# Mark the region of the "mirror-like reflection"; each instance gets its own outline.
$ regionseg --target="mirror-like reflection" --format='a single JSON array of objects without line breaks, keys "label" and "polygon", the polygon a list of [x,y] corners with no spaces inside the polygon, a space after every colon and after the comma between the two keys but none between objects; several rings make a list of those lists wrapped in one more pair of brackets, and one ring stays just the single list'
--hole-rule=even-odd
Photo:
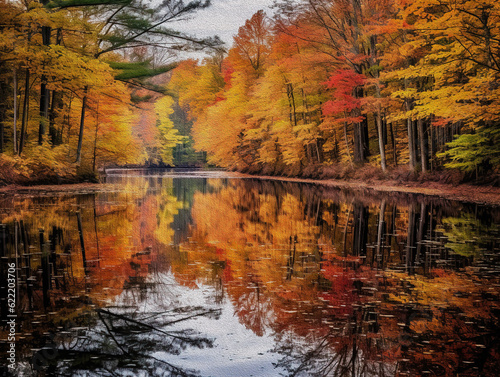
[{"label": "mirror-like reflection", "polygon": [[[108,176],[109,182],[122,184],[116,192],[56,197],[0,197],[0,280],[6,282],[10,263],[16,264],[16,375],[119,376],[491,376],[499,375],[500,212],[498,208],[414,197],[365,195],[301,184],[235,179],[224,173],[152,174],[124,173]],[[1,286],[2,352],[6,352],[9,314],[7,286]]]}]

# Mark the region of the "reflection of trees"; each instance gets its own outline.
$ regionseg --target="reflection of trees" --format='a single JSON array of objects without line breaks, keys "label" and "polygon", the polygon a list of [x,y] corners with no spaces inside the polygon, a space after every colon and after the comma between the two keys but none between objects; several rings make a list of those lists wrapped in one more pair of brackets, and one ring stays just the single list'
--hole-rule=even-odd
[{"label": "reflection of trees", "polygon": [[463,213],[456,217],[449,217],[443,218],[441,225],[439,229],[448,240],[446,246],[452,250],[456,254],[467,257],[480,257],[486,251],[492,249],[500,237],[500,230],[498,225],[483,222],[470,213]]},{"label": "reflection of trees", "polygon": [[82,332],[81,328],[70,328],[66,331],[56,334],[53,340],[56,355],[46,370],[48,374],[54,374],[62,376],[72,376],[76,375],[97,376],[139,375],[152,376],[198,376],[195,370],[188,370],[168,362],[155,355],[166,353],[177,355],[188,347],[203,348],[212,346],[213,340],[205,338],[195,331],[188,329],[180,331],[169,331],[168,326],[202,316],[216,317],[219,313],[215,310],[207,310],[200,307],[177,307],[165,312],[146,313],[140,314],[127,308],[122,308],[113,310],[99,309],[91,327]]},{"label": "reflection of trees", "polygon": [[[71,318],[90,302],[99,308],[105,300],[120,297],[119,306],[95,312],[79,330],[68,330],[68,335],[56,332],[61,354],[56,368],[82,376],[86,367],[74,364],[86,359],[95,374],[130,369],[148,375],[155,367],[166,375],[188,375],[194,371],[182,371],[150,357],[157,352],[179,353],[185,347],[208,347],[211,341],[188,329],[175,333],[167,331],[173,321],[183,321],[200,315],[217,316],[217,312],[179,304],[171,287],[181,284],[195,289],[201,283],[213,286],[212,304],[230,300],[241,323],[258,335],[274,334],[277,351],[283,356],[279,366],[288,367],[290,375],[339,375],[380,376],[406,373],[419,376],[423,369],[434,375],[460,373],[493,376],[500,352],[498,344],[498,292],[493,288],[499,283],[498,272],[500,234],[495,216],[482,213],[481,209],[455,204],[439,205],[431,201],[399,201],[386,198],[367,198],[300,185],[246,181],[209,181],[198,183],[203,192],[183,188],[182,180],[165,180],[161,185],[151,179],[136,192],[118,193],[34,201],[22,200],[20,213],[3,217],[1,256],[13,256],[16,243],[21,286],[21,309],[35,312],[43,318],[38,326],[22,320],[35,348],[46,345],[34,337],[56,328],[56,322]],[[149,316],[139,310],[153,300],[157,304]],[[164,280],[165,272],[171,265],[174,277]],[[55,318],[47,319],[46,312],[56,312]],[[40,227],[45,229],[40,239]]]},{"label": "reflection of trees", "polygon": [[[208,278],[205,262],[213,260],[226,266],[219,276],[225,283],[228,295],[235,305],[240,321],[260,335],[268,328],[274,330],[277,343],[276,351],[284,355],[280,366],[289,368],[290,375],[384,376],[406,371],[412,375],[419,375],[418,365],[426,365],[426,370],[435,374],[448,362],[444,370],[473,370],[461,367],[445,352],[438,352],[431,344],[442,345],[453,339],[453,330],[436,324],[435,332],[416,333],[414,327],[431,328],[440,316],[436,308],[451,308],[453,300],[444,303],[437,294],[422,302],[422,287],[414,282],[412,276],[428,284],[440,280],[439,289],[450,290],[452,296],[459,293],[452,279],[445,279],[454,269],[466,267],[471,261],[449,251],[455,241],[463,243],[484,233],[497,234],[490,228],[477,228],[476,236],[465,232],[460,239],[443,233],[441,223],[449,230],[449,221],[441,219],[459,216],[464,207],[440,206],[432,202],[401,202],[385,199],[372,201],[356,198],[329,198],[320,200],[305,187],[280,190],[281,185],[236,181],[217,191],[204,195],[196,194],[193,210],[195,247],[183,245],[193,276]],[[450,323],[463,328],[465,322],[459,317],[471,315],[474,300],[472,294],[451,311]],[[483,313],[471,320],[478,325],[471,333],[456,331],[464,339],[481,332],[479,325],[491,314],[491,304],[486,303]],[[498,250],[498,242],[488,239],[485,249]],[[490,322],[484,331],[491,337],[497,327]],[[474,277],[480,286],[487,284],[482,273]],[[483,355],[469,352],[470,359],[479,360]],[[471,276],[460,276],[465,283]],[[493,353],[484,359],[493,360]],[[213,251],[200,253],[200,249]],[[433,356],[425,355],[429,349]]]},{"label": "reflection of trees", "polygon": [[[1,257],[11,260],[17,256],[18,278],[19,287],[18,296],[19,329],[23,329],[18,344],[20,354],[27,360],[31,360],[32,348],[52,349],[51,333],[61,340],[61,358],[67,351],[75,352],[75,346],[85,350],[89,339],[81,330],[64,336],[56,327],[59,323],[75,322],[76,316],[90,304],[99,307],[108,299],[125,291],[135,297],[128,301],[136,301],[138,297],[143,299],[149,294],[151,283],[145,277],[158,269],[158,244],[153,237],[156,227],[156,215],[161,204],[163,210],[160,222],[166,229],[169,225],[165,220],[174,219],[163,204],[171,202],[171,196],[163,195],[157,198],[149,183],[140,186],[128,185],[123,192],[109,192],[92,195],[80,195],[64,197],[26,198],[15,198],[0,215],[0,221],[5,222],[3,242],[0,246]],[[75,356],[78,360],[92,358],[94,350],[89,347],[88,352]],[[163,259],[161,269],[168,269],[168,261]],[[1,307],[1,315],[4,319],[8,311]],[[145,219],[153,219],[153,223],[141,223]],[[44,355],[41,365],[46,365],[47,359]],[[0,273],[5,265],[2,258]],[[88,328],[88,323],[78,327]],[[64,344],[71,345],[70,349],[65,348]],[[173,185],[170,180],[165,186]],[[97,318],[86,317],[89,321]],[[171,192],[167,187],[163,192]],[[194,339],[193,334],[187,334]]]},{"label": "reflection of trees", "polygon": [[278,346],[274,351],[283,355],[277,365],[287,370],[289,376],[353,376],[362,377],[369,376],[378,377],[394,376],[396,371],[396,362],[392,360],[385,360],[378,356],[381,346],[378,342],[365,336],[361,336],[356,332],[360,323],[354,322],[356,318],[352,318],[346,323],[336,323],[331,325],[336,327],[329,331],[328,335],[318,336],[311,334],[301,339],[297,338],[290,334],[284,334],[280,335]]},{"label": "reflection of trees", "polygon": [[273,311],[273,303],[270,296],[262,292],[265,289],[263,284],[257,281],[243,281],[244,286],[237,283],[232,285],[229,292],[235,304],[235,312],[238,316],[245,327],[251,329],[256,335],[261,336],[263,335],[266,329],[273,325],[274,319],[272,315]]}]

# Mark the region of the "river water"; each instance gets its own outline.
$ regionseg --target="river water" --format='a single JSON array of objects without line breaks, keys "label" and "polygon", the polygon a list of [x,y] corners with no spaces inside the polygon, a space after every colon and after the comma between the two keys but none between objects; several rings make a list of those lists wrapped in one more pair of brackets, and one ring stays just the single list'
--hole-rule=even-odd
[{"label": "river water", "polygon": [[[238,178],[223,172],[154,172],[116,170],[108,173],[107,182],[117,184],[116,190],[93,194],[0,197],[1,355],[3,372],[18,376],[351,376],[500,376],[499,320],[500,316],[500,208],[413,196],[352,192],[304,184]],[[7,369],[10,343],[15,344],[15,369]],[[8,341],[11,320],[15,320],[15,342]],[[15,279],[15,290],[8,290],[10,279]]]}]

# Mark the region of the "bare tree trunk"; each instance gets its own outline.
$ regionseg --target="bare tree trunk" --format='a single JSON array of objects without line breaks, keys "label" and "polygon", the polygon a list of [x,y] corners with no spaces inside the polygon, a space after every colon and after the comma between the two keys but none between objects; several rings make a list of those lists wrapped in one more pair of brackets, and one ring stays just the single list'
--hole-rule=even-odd
[{"label": "bare tree trunk", "polygon": [[[39,135],[38,143],[40,146],[43,142],[45,134],[47,130],[48,111],[49,93],[47,86],[47,77],[44,75],[41,76],[40,99],[40,112]],[[42,36],[43,46],[50,46],[51,32],[51,27],[47,26],[42,26],[41,30]],[[44,6],[49,1],[43,1]]]},{"label": "bare tree trunk", "polygon": [[418,129],[420,146],[421,164],[422,173],[424,173],[428,172],[428,142],[427,127],[426,123],[423,119],[419,119],[418,122]]},{"label": "bare tree trunk", "polygon": [[85,120],[85,112],[86,108],[87,96],[88,87],[85,87],[84,92],[84,96],[82,100],[82,106],[80,124],[79,137],[77,149],[76,159],[76,163],[79,164],[81,163],[81,153],[83,141],[84,126]]},{"label": "bare tree trunk", "polygon": [[349,148],[348,137],[347,122],[344,122],[344,134],[346,146],[346,148],[349,159],[352,165],[352,159]]},{"label": "bare tree trunk", "polygon": [[354,130],[354,162],[359,163],[363,163],[365,160],[364,148],[363,143],[363,137],[364,133],[363,128],[363,124],[360,122],[353,124]]},{"label": "bare tree trunk", "polygon": [[[56,116],[60,113],[63,107],[62,92],[53,89],[52,94],[52,98],[51,102],[50,111],[48,114],[49,122],[49,135],[52,145],[60,145],[62,142],[62,138],[58,137],[60,133],[56,130],[55,125]],[[56,39],[55,44],[59,46],[62,42],[62,29],[58,27],[56,34]]]},{"label": "bare tree trunk", "polygon": [[287,86],[287,93],[289,97],[289,101],[291,106],[293,117],[293,125],[296,126],[297,126],[297,120],[296,107],[294,95],[294,91],[292,83],[288,83]]},{"label": "bare tree trunk", "polygon": [[[28,117],[29,107],[30,80],[30,72],[29,68],[26,68],[25,79],[25,85],[24,96],[23,109],[21,125],[21,129],[19,145],[18,154],[21,155],[23,150],[26,132],[26,126]],[[31,33],[28,33],[28,43],[31,39]]]},{"label": "bare tree trunk", "polygon": [[381,160],[381,167],[384,172],[387,170],[386,161],[385,146],[384,141],[383,130],[382,117],[381,119],[380,107],[377,111],[376,115],[376,119],[378,134],[378,138],[379,148]]},{"label": "bare tree trunk", "polygon": [[429,140],[430,144],[429,151],[429,166],[431,171],[433,171],[434,167],[434,157],[436,152],[435,147],[434,132],[432,124],[429,124],[428,128],[429,132]]},{"label": "bare tree trunk", "polygon": [[415,121],[411,120],[412,119],[407,119],[408,129],[408,141],[410,161],[410,169],[415,170],[417,166],[418,162],[418,150],[417,143],[418,141],[415,134],[416,127],[415,126]]},{"label": "bare tree trunk", "polygon": [[97,143],[99,124],[99,102],[97,102],[96,109],[96,122],[94,139],[93,158],[93,172],[97,171],[96,170],[96,159]]},{"label": "bare tree trunk", "polygon": [[395,166],[397,166],[398,165],[397,152],[395,138],[395,133],[393,128],[393,124],[391,121],[390,126],[391,138],[391,142],[393,151],[393,158]]},{"label": "bare tree trunk", "polygon": [[13,103],[13,153],[17,155],[17,101],[17,74],[15,66],[14,65],[13,72],[13,96],[14,94]]},{"label": "bare tree trunk", "polygon": [[[71,124],[71,109],[72,105],[73,97],[72,93],[70,93],[67,115],[65,117],[65,122],[67,126],[67,142],[69,145],[70,140]],[[62,133],[64,132],[62,131],[61,131]]]}]

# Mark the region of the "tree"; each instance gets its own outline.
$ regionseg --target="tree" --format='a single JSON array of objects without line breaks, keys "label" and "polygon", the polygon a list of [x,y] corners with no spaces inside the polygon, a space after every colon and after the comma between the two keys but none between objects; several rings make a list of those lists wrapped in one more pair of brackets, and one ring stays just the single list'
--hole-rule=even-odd
[{"label": "tree", "polygon": [[266,18],[264,11],[260,10],[244,23],[246,24],[238,29],[238,33],[234,38],[234,43],[232,48],[229,53],[229,59],[234,69],[243,71],[247,74],[255,78],[261,76],[264,71],[266,61],[270,51],[270,37],[271,39],[270,25]]},{"label": "tree", "polygon": [[163,163],[169,165],[174,165],[173,150],[177,144],[183,143],[184,137],[179,134],[178,130],[174,128],[174,124],[170,118],[170,115],[174,112],[172,108],[174,101],[171,97],[166,96],[156,101],[155,107],[158,117],[158,127],[161,139],[160,140],[161,149],[160,150],[160,155]]},{"label": "tree", "polygon": [[[345,142],[347,154],[351,160],[351,154],[349,150],[348,131],[348,126],[358,124],[363,121],[363,117],[359,115],[361,112],[361,100],[356,96],[356,92],[362,87],[366,80],[364,76],[356,73],[351,70],[342,70],[331,76],[329,80],[325,83],[327,87],[334,90],[334,100],[327,101],[323,106],[323,111],[325,115],[338,115],[333,123],[343,125]],[[353,161],[358,163],[363,161],[360,154],[363,146],[355,144],[362,140],[356,133],[357,128],[354,126],[354,137],[355,149]]]}]

